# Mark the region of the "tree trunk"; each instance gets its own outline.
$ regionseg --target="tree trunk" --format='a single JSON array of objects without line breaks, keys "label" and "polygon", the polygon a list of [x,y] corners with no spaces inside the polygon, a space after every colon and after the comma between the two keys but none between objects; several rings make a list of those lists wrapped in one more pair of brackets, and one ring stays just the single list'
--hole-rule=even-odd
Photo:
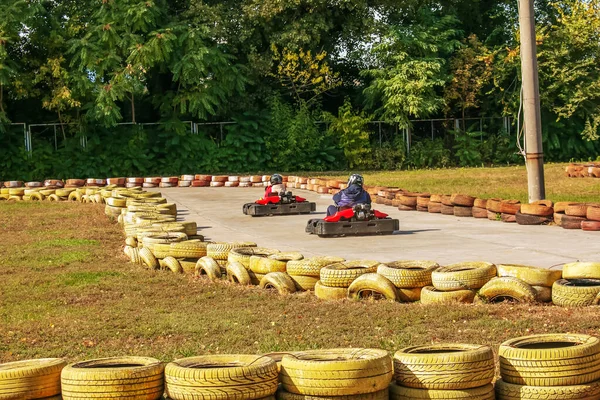
[{"label": "tree trunk", "polygon": [[131,99],[131,107],[132,119],[132,123],[136,124],[136,120],[135,105],[134,95],[132,92],[131,96],[130,101]]}]

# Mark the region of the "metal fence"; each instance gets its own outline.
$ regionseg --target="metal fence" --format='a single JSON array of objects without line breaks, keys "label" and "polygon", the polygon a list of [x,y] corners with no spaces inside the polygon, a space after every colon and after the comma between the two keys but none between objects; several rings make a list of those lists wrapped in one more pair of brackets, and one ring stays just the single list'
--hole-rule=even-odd
[{"label": "metal fence", "polygon": [[[462,129],[463,119],[421,119],[419,120],[410,120],[411,127],[407,128],[400,127],[399,123],[386,121],[369,121],[368,125],[371,142],[380,146],[395,141],[400,135],[409,153],[413,141],[443,137],[448,131]],[[25,150],[31,154],[34,147],[34,141],[40,144],[44,142],[50,144],[56,151],[60,147],[68,131],[70,137],[78,137],[82,148],[87,148],[88,137],[79,124],[65,124],[53,123],[37,124],[13,123],[8,125],[12,131],[22,128]],[[465,118],[464,123],[467,130],[491,133],[505,132],[509,135],[516,130],[513,125],[515,120],[510,117],[482,117],[480,118]],[[223,141],[227,134],[226,126],[237,124],[233,121],[221,122],[204,122],[184,121],[183,123],[189,126],[189,134],[195,135],[203,133],[217,142]],[[165,123],[121,123],[116,126],[135,126],[141,129],[151,126],[159,126]],[[316,124],[322,126],[325,131],[328,127],[328,123],[317,120]]]}]

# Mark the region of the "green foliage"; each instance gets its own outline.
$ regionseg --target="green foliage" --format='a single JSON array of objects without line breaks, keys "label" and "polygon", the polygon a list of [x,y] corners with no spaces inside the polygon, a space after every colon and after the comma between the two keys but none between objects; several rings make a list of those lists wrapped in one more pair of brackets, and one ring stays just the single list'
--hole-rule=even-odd
[{"label": "green foliage", "polygon": [[373,146],[372,151],[372,155],[368,167],[377,170],[398,170],[406,168],[408,164],[407,161],[406,146],[404,140],[397,136],[392,142],[386,142],[379,146]]},{"label": "green foliage", "polygon": [[466,131],[457,130],[449,132],[454,135],[454,144],[453,148],[455,151],[455,157],[457,158],[459,166],[465,167],[470,166],[478,166],[482,165],[483,160],[480,147],[484,133],[476,131]]},{"label": "green foliage", "polygon": [[418,169],[429,168],[443,168],[451,166],[451,152],[445,147],[444,142],[440,137],[433,140],[425,139],[414,143],[411,147],[407,162],[410,167]]},{"label": "green foliage", "polygon": [[370,119],[366,117],[364,113],[355,113],[352,109],[350,102],[347,98],[342,107],[339,108],[337,118],[330,114],[325,114],[325,119],[330,123],[328,130],[329,135],[339,140],[340,147],[343,149],[346,160],[350,169],[361,168],[369,165],[370,161],[370,152],[369,133],[367,130],[367,125]]}]

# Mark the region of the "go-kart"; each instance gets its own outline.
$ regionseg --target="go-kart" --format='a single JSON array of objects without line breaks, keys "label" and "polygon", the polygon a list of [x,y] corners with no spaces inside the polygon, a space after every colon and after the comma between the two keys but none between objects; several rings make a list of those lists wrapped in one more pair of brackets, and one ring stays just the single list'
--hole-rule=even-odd
[{"label": "go-kart", "polygon": [[305,198],[293,195],[291,191],[287,191],[257,200],[253,203],[247,203],[243,205],[243,214],[254,216],[279,215],[308,214],[316,210],[316,203],[312,202],[308,202]]},{"label": "go-kart", "polygon": [[353,207],[341,210],[338,210],[336,214],[320,219],[313,219],[309,220],[305,229],[307,233],[315,234],[321,237],[360,235],[391,234],[395,231],[399,230],[399,220],[391,218],[386,214],[370,208],[372,207],[368,204],[358,204]]}]

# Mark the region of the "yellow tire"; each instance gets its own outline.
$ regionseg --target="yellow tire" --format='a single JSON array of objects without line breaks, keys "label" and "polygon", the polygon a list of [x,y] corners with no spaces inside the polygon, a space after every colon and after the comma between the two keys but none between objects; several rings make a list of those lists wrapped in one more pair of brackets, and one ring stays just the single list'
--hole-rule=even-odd
[{"label": "yellow tire", "polygon": [[252,242],[233,242],[229,243],[225,242],[219,243],[212,243],[207,246],[207,256],[212,258],[216,260],[228,260],[228,255],[231,250],[235,248],[255,247],[257,245]]},{"label": "yellow tire", "polygon": [[164,268],[169,270],[175,273],[182,273],[184,272],[182,267],[180,263],[176,258],[170,256],[163,259]]},{"label": "yellow tire", "polygon": [[141,258],[139,254],[139,248],[135,247],[132,247],[129,252],[130,261],[135,264],[142,265],[144,265],[144,261]]},{"label": "yellow tire", "polygon": [[413,288],[429,286],[432,284],[431,277],[433,271],[440,267],[436,262],[430,261],[424,261],[419,260],[415,261],[399,261],[383,263],[378,266],[377,271],[378,274],[382,275],[392,282],[397,288]]},{"label": "yellow tire", "polygon": [[270,357],[250,355],[207,355],[176,360],[167,364],[164,371],[167,396],[174,400],[246,400],[259,399],[271,396],[276,392],[278,384],[278,374],[276,362]]},{"label": "yellow tire", "polygon": [[333,287],[342,287],[347,288],[355,279],[364,274],[369,273],[373,273],[377,271],[378,262],[371,260],[356,260],[347,262],[329,265],[321,269],[320,274],[320,280],[323,285]]},{"label": "yellow tire", "polygon": [[475,388],[490,384],[495,376],[495,358],[490,346],[450,343],[407,347],[398,351],[394,355],[394,378],[397,383],[402,386],[420,389],[449,390],[455,390]]},{"label": "yellow tire", "polygon": [[393,301],[398,301],[398,294],[397,289],[392,282],[385,277],[376,273],[368,273],[360,276],[353,281],[348,288],[347,293],[348,298],[355,300],[359,300],[365,298],[371,298],[380,299],[382,298]]},{"label": "yellow tire", "polygon": [[198,276],[202,275],[206,275],[213,281],[221,279],[221,269],[217,262],[211,257],[206,256],[199,259],[196,265],[196,275]]},{"label": "yellow tire", "polygon": [[287,264],[287,272],[291,275],[315,277],[320,278],[320,270],[325,266],[346,261],[345,259],[337,257],[329,257],[315,257],[298,260],[290,260]]},{"label": "yellow tire", "polygon": [[533,286],[542,286],[551,287],[554,282],[562,277],[562,272],[559,270],[552,270],[531,266],[511,264],[499,264],[497,267],[497,275],[500,277],[515,277]]},{"label": "yellow tire", "polygon": [[532,303],[536,301],[537,291],[529,284],[520,279],[512,277],[498,277],[492,279],[479,289],[478,293],[478,297],[485,302],[491,303],[509,300],[515,301],[521,303]]},{"label": "yellow tire", "polygon": [[113,357],[81,362],[67,365],[62,371],[61,375],[62,397],[66,400],[121,398],[160,399],[164,392],[164,379],[163,374],[164,366],[159,360],[145,357]]},{"label": "yellow tire", "polygon": [[321,283],[321,281],[317,281],[314,288],[315,296],[320,299],[325,300],[339,300],[347,298],[347,288],[333,287],[326,286]]},{"label": "yellow tire", "polygon": [[427,286],[422,289],[421,294],[421,304],[442,304],[465,303],[473,303],[476,293],[475,291],[466,289],[462,290],[446,291],[441,291],[431,286]]},{"label": "yellow tire", "polygon": [[497,272],[495,265],[487,262],[462,262],[441,267],[432,272],[432,283],[435,288],[442,291],[467,290],[478,289],[485,285],[490,279],[496,276]]},{"label": "yellow tire", "polygon": [[305,395],[293,393],[288,392],[283,389],[279,389],[277,392],[277,400],[389,400],[389,390],[385,389],[377,392],[357,395],[339,396],[332,397],[328,396],[323,396]]},{"label": "yellow tire", "polygon": [[81,193],[77,191],[72,191],[74,192],[69,193],[68,197],[68,201],[82,202],[82,195]]},{"label": "yellow tire", "polygon": [[513,384],[506,382],[502,379],[498,379],[495,384],[496,400],[535,400],[542,399],[547,400],[596,399],[600,398],[600,382],[596,381],[588,384],[563,386],[530,386]]},{"label": "yellow tire", "polygon": [[228,262],[226,269],[227,273],[228,280],[233,283],[237,283],[243,285],[251,285],[251,280],[248,271],[241,263],[235,261],[233,262]]},{"label": "yellow tire", "polygon": [[253,271],[249,270],[248,269],[248,273],[250,277],[250,281],[252,285],[254,285],[258,286],[266,274],[262,274],[254,273]]},{"label": "yellow tire", "polygon": [[405,387],[392,383],[390,386],[389,400],[394,400],[495,400],[494,390],[494,386],[490,384],[478,388],[455,390],[438,390],[418,389]]},{"label": "yellow tire", "polygon": [[66,366],[66,362],[62,359],[56,358],[48,358],[44,359],[36,359],[12,362],[0,364],[0,399],[35,399],[53,396],[60,394],[61,390],[61,386],[60,377],[62,369]]},{"label": "yellow tire", "polygon": [[154,245],[153,252],[157,258],[162,258],[170,256],[177,258],[194,258],[198,259],[207,255],[207,250],[206,250],[208,243],[195,240],[186,240],[186,241],[164,244],[158,244]]},{"label": "yellow tire", "polygon": [[[52,194],[48,196],[46,200],[52,202],[56,202],[60,201],[60,199],[56,194]],[[108,214],[105,209],[105,214],[106,212],[108,216]]]},{"label": "yellow tire", "polygon": [[246,269],[250,269],[250,258],[253,256],[258,256],[265,257],[279,252],[279,250],[257,247],[242,247],[232,249],[229,253],[227,259],[230,263],[236,261],[241,263]]},{"label": "yellow tire", "polygon": [[277,256],[281,253],[275,253],[267,257],[257,256],[254,255],[250,257],[249,268],[252,271],[258,274],[267,274],[273,272],[285,272],[286,270],[287,261],[277,259]]},{"label": "yellow tire", "polygon": [[125,241],[126,245],[133,247],[137,247],[138,243],[137,242],[137,238],[133,236],[128,236]]},{"label": "yellow tire", "polygon": [[43,201],[45,198],[45,196],[38,192],[37,192],[30,194],[30,200],[35,201]]},{"label": "yellow tire", "polygon": [[160,268],[158,261],[151,251],[146,247],[142,247],[144,248],[139,249],[139,256],[140,258],[148,268],[156,270]]},{"label": "yellow tire", "polygon": [[569,280],[565,279],[560,279],[553,284],[552,291],[552,302],[556,305],[566,307],[576,307],[596,305],[600,305],[600,280],[592,279],[573,279]]},{"label": "yellow tire", "polygon": [[372,393],[384,390],[389,386],[393,375],[391,358],[386,351],[378,349],[337,349],[311,350],[284,355],[281,362],[280,381],[284,390],[291,393],[316,396],[345,396]]},{"label": "yellow tire", "polygon": [[597,337],[579,334],[539,334],[511,339],[501,344],[498,353],[500,364],[500,374],[505,382],[519,385],[540,386],[565,386],[586,384],[600,379],[600,341]]},{"label": "yellow tire", "polygon": [[562,276],[563,279],[600,279],[600,262],[575,262],[563,265]]},{"label": "yellow tire", "polygon": [[261,280],[258,286],[263,289],[273,289],[277,290],[279,294],[284,295],[290,294],[296,291],[295,283],[294,282],[287,273],[281,272],[272,272],[265,275]]},{"label": "yellow tire", "polygon": [[105,200],[106,204],[115,207],[126,207],[127,205],[126,201],[128,200],[124,198],[120,198],[110,197]]},{"label": "yellow tire", "polygon": [[318,277],[311,276],[295,275],[290,275],[290,277],[294,282],[298,291],[313,291],[317,282],[320,281]]}]

